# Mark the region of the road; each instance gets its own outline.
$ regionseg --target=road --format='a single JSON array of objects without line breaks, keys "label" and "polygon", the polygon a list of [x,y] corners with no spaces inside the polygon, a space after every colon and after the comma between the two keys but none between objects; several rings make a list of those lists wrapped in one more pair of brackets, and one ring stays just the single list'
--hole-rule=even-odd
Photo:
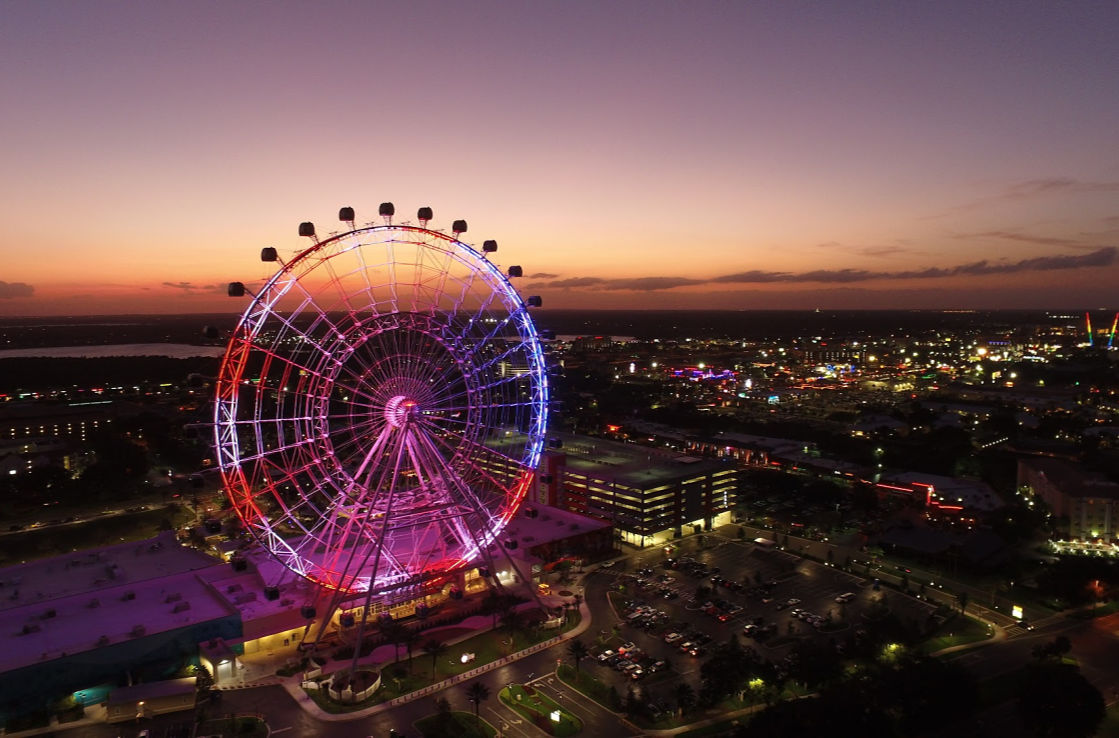
[{"label": "road", "polygon": [[[465,692],[475,680],[490,688],[490,698],[480,706],[480,715],[509,737],[537,738],[539,732],[498,700],[498,689],[511,682],[532,683],[577,715],[587,725],[583,734],[625,737],[641,733],[618,716],[562,684],[554,674],[558,659],[566,659],[567,642],[563,642],[432,695],[367,716],[321,720],[302,709],[280,685],[221,692],[220,701],[207,708],[213,718],[231,714],[264,714],[274,734],[319,735],[337,738],[387,736],[392,728],[405,737],[417,735],[412,723],[435,712],[434,699],[445,697],[454,709],[473,712]],[[1119,690],[1119,672],[1113,668],[1119,661],[1119,614],[1091,621],[1053,616],[1037,623],[1037,629],[1028,633],[1019,629],[1002,642],[962,653],[958,658],[981,679],[1015,669],[1030,659],[1032,648],[1061,634],[1069,636],[1084,673],[1111,702]],[[591,614],[591,625],[582,638],[589,646],[598,634],[611,635],[613,626],[619,622],[607,599],[607,588],[616,585],[618,571],[655,566],[666,557],[662,547],[633,551],[615,568],[590,573],[583,579],[585,603]],[[169,727],[183,724],[182,714],[159,717],[140,725],[90,725],[59,732],[74,738],[130,738],[146,727],[154,738],[164,736]],[[721,536],[738,528],[730,525],[730,530],[707,535],[705,546],[697,535],[676,542],[677,553],[737,560],[748,544]],[[656,690],[668,689],[682,676],[694,680],[699,660],[676,657],[677,675],[663,678],[658,674],[643,683]],[[826,542],[804,541],[806,552],[826,560]],[[712,621],[713,634],[719,639],[741,628],[737,623],[717,624]],[[954,605],[954,594],[929,589],[929,596]],[[637,632],[632,637],[656,643],[659,637]],[[886,571],[876,575],[885,581],[896,581],[897,577]],[[991,618],[1010,619],[998,612],[986,612]],[[795,568],[823,566],[804,562]],[[800,545],[802,539],[790,538],[790,545]],[[988,719],[998,723],[998,715],[993,712]],[[829,569],[833,576],[851,576]],[[792,558],[790,553],[774,552]]]}]

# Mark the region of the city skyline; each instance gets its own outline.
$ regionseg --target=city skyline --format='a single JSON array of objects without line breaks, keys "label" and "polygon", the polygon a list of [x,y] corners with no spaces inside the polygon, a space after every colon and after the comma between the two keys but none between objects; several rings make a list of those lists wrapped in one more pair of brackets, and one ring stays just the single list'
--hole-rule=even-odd
[{"label": "city skyline", "polygon": [[224,296],[227,281],[258,282],[270,273],[258,250],[273,245],[286,257],[310,245],[295,234],[299,221],[315,221],[321,234],[338,229],[337,208],[353,205],[359,222],[375,221],[378,202],[393,200],[401,221],[430,204],[438,229],[467,218],[465,241],[499,240],[498,263],[524,265],[523,290],[543,295],[547,307],[650,309],[1112,308],[1119,277],[1119,193],[1117,55],[1109,31],[1119,25],[1119,7],[1112,4],[972,3],[879,5],[594,3],[528,5],[423,3],[381,7],[335,3],[58,4],[8,3],[0,10],[0,91],[15,104],[0,123],[8,166],[0,180],[4,265],[0,273],[0,315],[238,311],[242,304]]}]

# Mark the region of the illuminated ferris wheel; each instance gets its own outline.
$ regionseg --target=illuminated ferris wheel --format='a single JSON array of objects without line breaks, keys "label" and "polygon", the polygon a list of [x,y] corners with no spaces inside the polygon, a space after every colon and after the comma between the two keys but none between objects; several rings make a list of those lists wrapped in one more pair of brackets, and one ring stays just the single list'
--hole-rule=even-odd
[{"label": "illuminated ferris wheel", "polygon": [[[379,210],[384,224],[355,227],[353,209],[343,208],[339,216],[349,229],[319,241],[310,222],[299,228],[314,244],[285,264],[271,247],[262,251],[262,260],[281,265],[252,298],[228,344],[218,375],[213,428],[221,475],[234,509],[248,530],[289,570],[336,591],[376,594],[430,582],[476,563],[487,551],[523,501],[541,454],[546,423],[548,389],[541,344],[528,310],[539,298],[522,299],[508,278],[522,274],[519,266],[502,273],[488,258],[497,244],[487,240],[480,251],[459,240],[467,223],[455,220],[452,236],[427,228],[432,209],[420,208],[419,226],[392,223],[393,205],[384,202]],[[230,284],[231,296],[249,292],[241,282]]]}]

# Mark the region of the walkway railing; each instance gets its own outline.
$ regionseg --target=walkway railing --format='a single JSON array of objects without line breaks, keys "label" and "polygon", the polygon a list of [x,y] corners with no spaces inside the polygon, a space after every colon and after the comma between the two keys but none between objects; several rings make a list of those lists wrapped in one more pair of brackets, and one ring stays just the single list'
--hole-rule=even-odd
[{"label": "walkway railing", "polygon": [[[533,645],[527,648],[494,661],[482,665],[439,682],[379,704],[370,709],[378,707],[388,709],[443,690],[449,687],[488,672],[512,662],[544,650],[578,634],[579,626],[569,631]],[[580,625],[588,619],[584,618]]]}]

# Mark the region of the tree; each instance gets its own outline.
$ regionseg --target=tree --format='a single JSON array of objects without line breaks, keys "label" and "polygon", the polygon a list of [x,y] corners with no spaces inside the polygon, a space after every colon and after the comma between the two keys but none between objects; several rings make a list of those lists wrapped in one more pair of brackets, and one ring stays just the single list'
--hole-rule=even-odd
[{"label": "tree", "polygon": [[647,704],[639,693],[631,686],[627,690],[623,708],[624,712],[630,717],[636,717],[646,710]]},{"label": "tree", "polygon": [[502,614],[501,619],[501,624],[508,630],[510,646],[512,648],[513,639],[516,632],[520,630],[523,626],[523,619],[520,613],[511,608]]},{"label": "tree", "polygon": [[1086,738],[1095,734],[1105,715],[1106,710],[1104,700],[1098,689],[1085,679],[1075,666],[1051,662],[1029,664],[1019,687],[1017,698],[1017,709],[1024,722],[1036,736],[1052,737]]},{"label": "tree", "polygon": [[201,694],[208,694],[214,685],[214,681],[211,673],[207,667],[201,665],[193,666],[193,672],[196,679],[196,689]]},{"label": "tree", "polygon": [[1034,647],[1032,651],[1033,656],[1039,660],[1043,660],[1052,659],[1059,662],[1071,649],[1071,641],[1065,636],[1061,635],[1054,638],[1054,640],[1044,644],[1040,644]]},{"label": "tree", "polygon": [[425,654],[431,656],[432,662],[432,680],[434,683],[438,657],[447,651],[447,644],[435,638],[431,638],[424,642],[422,649]]},{"label": "tree", "polygon": [[479,714],[480,704],[490,697],[490,690],[485,684],[475,681],[466,689],[468,701],[474,706],[474,712],[477,726],[480,726]]},{"label": "tree", "polygon": [[578,675],[580,670],[579,665],[580,661],[589,655],[588,647],[578,638],[569,642],[567,648],[568,654],[572,661]]},{"label": "tree", "polygon": [[413,648],[421,639],[420,633],[410,628],[405,628],[401,635],[401,644],[405,646],[409,659],[409,673],[411,673],[412,666]]},{"label": "tree", "polygon": [[[379,627],[382,635],[386,641],[394,645],[394,662],[399,664],[399,648],[404,642],[408,630],[400,622],[393,620],[381,623]],[[361,650],[355,649],[355,654]]]},{"label": "tree", "polygon": [[968,604],[969,596],[966,591],[961,591],[955,596],[959,604],[961,614],[965,614],[967,605]]},{"label": "tree", "polygon": [[787,657],[789,677],[811,688],[837,678],[840,674],[842,665],[841,660],[834,648],[810,640],[800,642],[793,647]]},{"label": "tree", "polygon": [[453,720],[451,706],[448,700],[444,697],[437,697],[435,700],[435,705],[438,718],[437,722],[444,734],[449,734]]},{"label": "tree", "polygon": [[697,698],[694,688],[689,684],[685,682],[680,682],[677,686],[675,692],[675,698],[678,711],[681,717],[695,707]]},{"label": "tree", "polygon": [[567,581],[571,570],[573,566],[573,562],[567,558],[556,563],[553,570],[559,574],[559,581]]}]

